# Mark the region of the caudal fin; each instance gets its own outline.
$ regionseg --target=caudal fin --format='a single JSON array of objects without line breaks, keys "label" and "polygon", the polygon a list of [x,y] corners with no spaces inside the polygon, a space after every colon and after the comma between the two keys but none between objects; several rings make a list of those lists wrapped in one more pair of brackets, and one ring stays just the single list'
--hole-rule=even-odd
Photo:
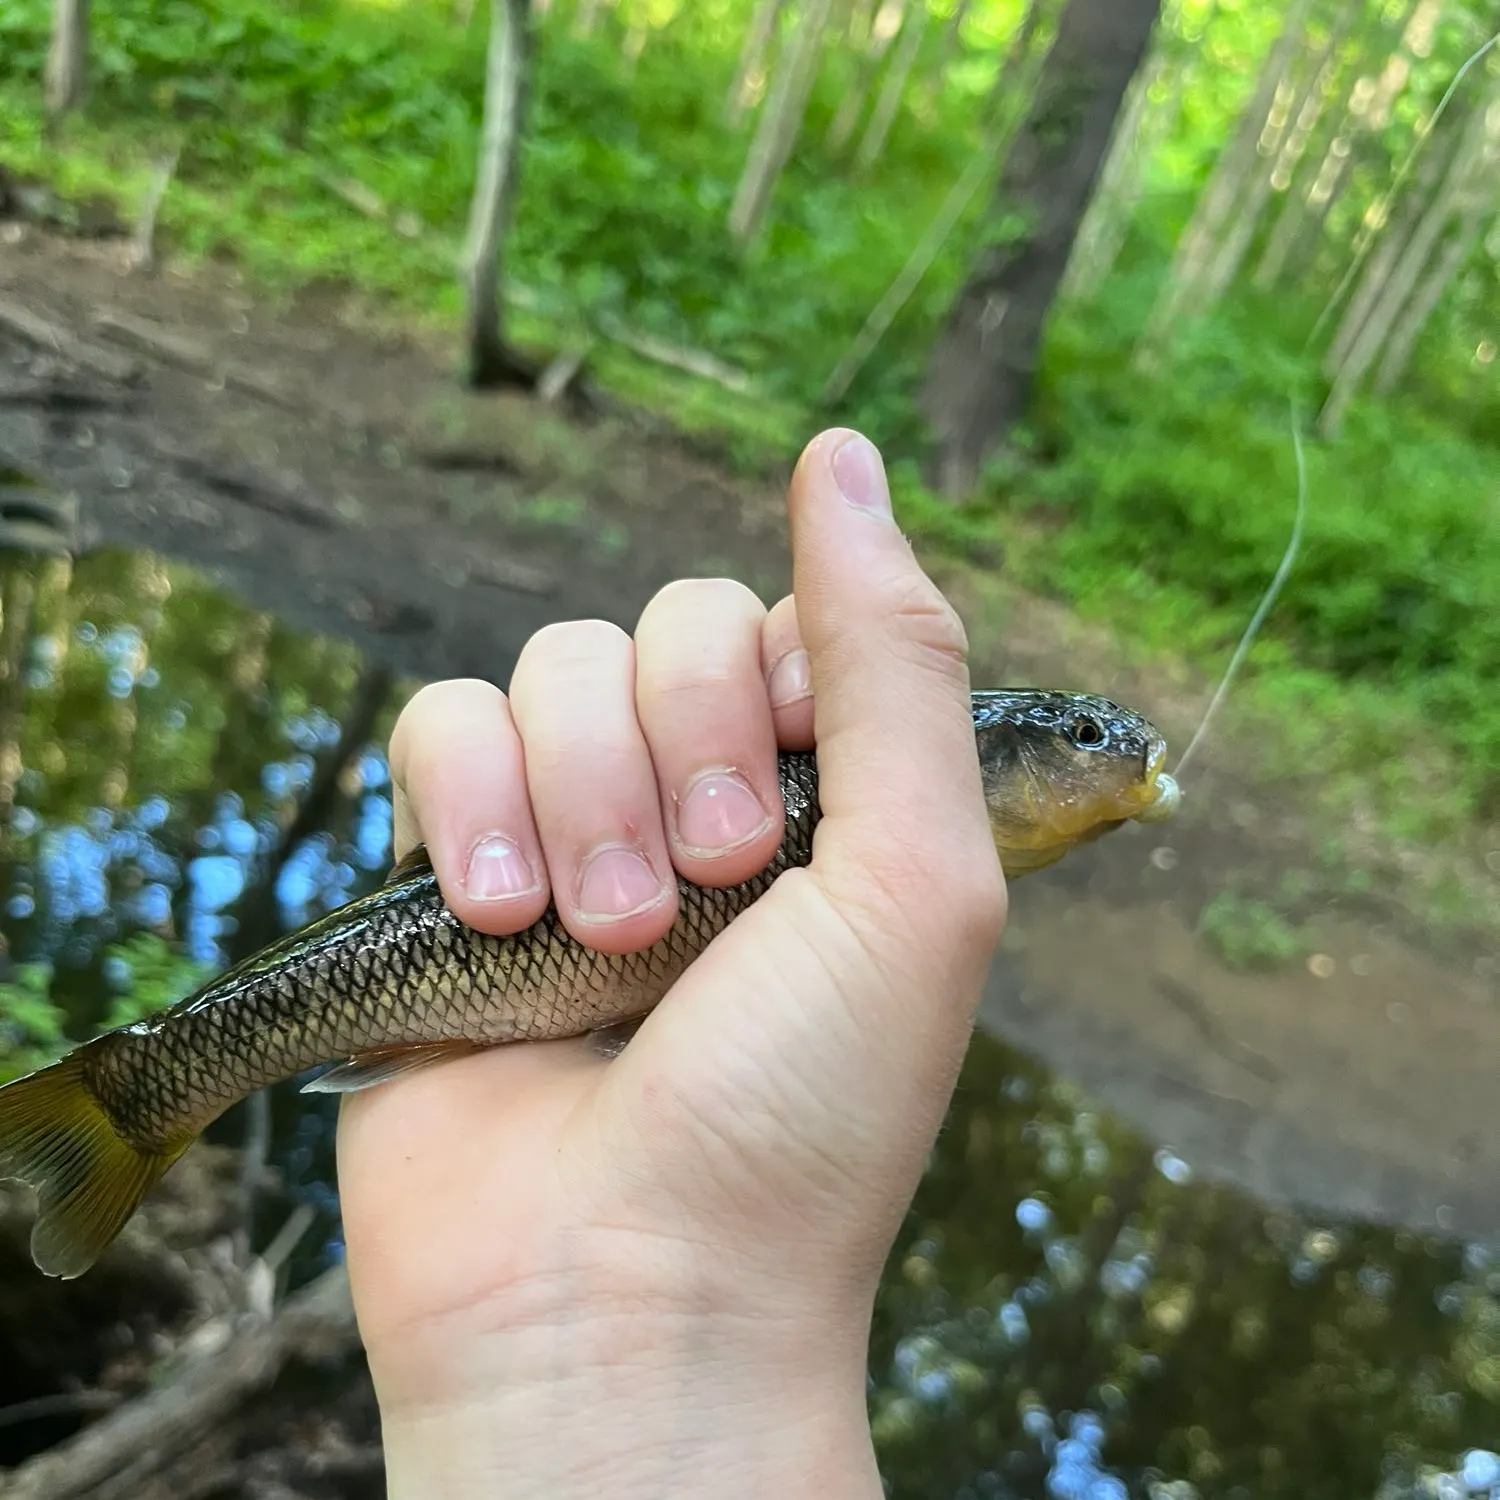
[{"label": "caudal fin", "polygon": [[117,1236],[146,1195],[186,1147],[164,1155],[140,1151],[123,1139],[84,1081],[85,1049],[79,1049],[56,1064],[0,1087],[0,1179],[16,1178],[35,1188],[38,1198],[38,1215],[31,1239],[32,1260],[44,1274],[69,1280],[82,1275]]}]

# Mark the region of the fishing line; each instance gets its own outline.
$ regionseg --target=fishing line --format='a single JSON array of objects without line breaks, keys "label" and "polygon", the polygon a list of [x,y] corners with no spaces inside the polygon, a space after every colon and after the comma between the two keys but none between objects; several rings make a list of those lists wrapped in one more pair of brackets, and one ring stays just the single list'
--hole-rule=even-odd
[{"label": "fishing line", "polygon": [[[1298,477],[1295,515],[1291,535],[1277,570],[1247,626],[1199,724],[1171,775],[1180,782],[1181,773],[1205,736],[1210,721],[1222,706],[1232,682],[1238,673],[1294,565],[1301,544],[1307,507],[1307,479],[1306,460],[1295,395],[1288,396],[1291,431]],[[1391,205],[1419,155],[1447,109],[1464,77],[1500,43],[1500,31],[1491,36],[1461,65],[1403,161],[1374,213],[1373,222],[1378,226],[1386,221]],[[1305,341],[1302,353],[1309,351],[1379,237],[1373,232],[1359,249]]]},{"label": "fishing line", "polygon": [[1232,681],[1242,665],[1280,591],[1291,571],[1300,547],[1306,514],[1307,486],[1306,461],[1295,397],[1289,399],[1291,427],[1298,477],[1295,516],[1291,536],[1278,568],[1245,630],[1195,733],[1177,763],[1172,774],[1177,779],[1202,740],[1212,718],[1224,701]]}]

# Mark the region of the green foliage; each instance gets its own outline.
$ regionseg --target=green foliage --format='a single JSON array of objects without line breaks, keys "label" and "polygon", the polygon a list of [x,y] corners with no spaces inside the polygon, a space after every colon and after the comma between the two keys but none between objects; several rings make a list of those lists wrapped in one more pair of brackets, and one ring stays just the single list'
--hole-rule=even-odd
[{"label": "green foliage", "polygon": [[173,948],[157,934],[142,932],[109,949],[110,956],[122,962],[128,969],[128,983],[113,999],[109,1010],[99,1030],[103,1032],[128,1025],[170,1007],[208,981],[212,974],[211,966],[194,962]]},{"label": "green foliage", "polygon": [[[69,1010],[53,998],[54,972],[49,964],[18,965],[12,982],[0,984],[0,1084],[52,1062],[72,1044],[87,1038],[70,1033]],[[93,1035],[130,1024],[171,1006],[208,980],[212,970],[187,958],[154,933],[139,933],[106,949],[105,959],[126,965],[129,975],[128,986],[114,996],[106,1016]]]},{"label": "green foliage", "polygon": [[1232,969],[1271,969],[1293,961],[1309,951],[1305,935],[1272,905],[1264,900],[1244,896],[1232,891],[1223,891],[1209,901],[1200,914],[1198,930]]},{"label": "green foliage", "polygon": [[43,964],[18,965],[12,981],[0,984],[0,1084],[52,1061],[63,1048],[65,1040],[65,1019],[62,1011],[50,999],[51,968]]},{"label": "green foliage", "polygon": [[[816,409],[823,382],[977,148],[987,92],[1023,5],[1001,0],[972,7],[963,58],[938,89],[919,82],[881,162],[857,178],[826,149],[827,124],[856,71],[845,53],[830,54],[763,240],[744,262],[731,251],[724,223],[748,141],[719,118],[748,15],[742,0],[653,8],[651,41],[632,69],[619,55],[630,0],[586,40],[573,37],[567,5],[554,7],[542,28],[508,276],[527,291],[517,333],[547,338],[598,313],[737,363],[756,377],[754,399],[660,373],[611,348],[599,355],[604,380],[696,429],[728,430],[728,453],[741,468],[785,452],[828,417],[860,424],[895,458],[904,522],[926,540],[1016,570],[1144,644],[1184,652],[1210,671],[1221,665],[1278,560],[1290,527],[1295,483],[1287,394],[1316,409],[1322,377],[1299,349],[1346,264],[1349,235],[1413,142],[1428,107],[1472,44],[1462,26],[1442,27],[1380,136],[1359,141],[1353,176],[1303,290],[1270,298],[1241,293],[1178,342],[1167,364],[1148,378],[1128,362],[1173,246],[1281,23],[1265,7],[1186,0],[1165,28],[1163,90],[1174,124],[1149,158],[1142,200],[1116,271],[1093,306],[1064,306],[1052,321],[1037,411],[978,504],[960,513],[925,494],[912,475],[924,434],[912,404],[939,321],[977,244],[1012,222],[975,204],[837,413]],[[42,141],[39,90],[46,40],[48,0],[13,0],[0,17],[0,127],[7,159],[78,189],[139,192],[151,157],[172,141],[184,147],[161,227],[179,253],[236,256],[269,287],[345,280],[451,325],[458,304],[452,259],[464,226],[482,104],[485,26],[457,27],[442,0],[311,0],[290,10],[269,0],[120,0],[95,14],[95,91],[60,153]],[[1500,644],[1500,523],[1490,499],[1500,485],[1500,382],[1481,356],[1500,293],[1493,265],[1457,286],[1424,341],[1400,405],[1357,405],[1342,440],[1311,447],[1307,545],[1240,694],[1280,727],[1255,753],[1276,767],[1316,775],[1336,797],[1352,777],[1373,786],[1393,832],[1435,841],[1500,808],[1500,706],[1491,687]],[[328,185],[347,176],[429,227],[411,239],[354,212]],[[1380,54],[1396,12],[1372,6],[1342,44],[1346,65]]]},{"label": "green foliage", "polygon": [[[1251,660],[1257,704],[1280,725],[1276,743],[1254,747],[1288,772],[1358,776],[1376,785],[1400,835],[1436,839],[1500,810],[1500,703],[1490,686],[1500,653],[1500,617],[1482,601],[1500,596],[1500,519],[1485,498],[1500,490],[1500,448],[1476,446],[1414,402],[1400,409],[1364,407],[1339,442],[1307,441],[1307,516],[1302,551]],[[1021,522],[1044,537],[1020,556],[1031,577],[1141,641],[1221,667],[1291,539],[1298,483],[1289,394],[1308,412],[1306,368],[1278,352],[1296,338],[1285,308],[1240,305],[1208,320],[1153,380],[1130,377],[1128,332],[1141,289],[1122,275],[1101,307],[1058,316],[1030,443],[1051,460],[997,467],[982,507],[998,527]]]}]

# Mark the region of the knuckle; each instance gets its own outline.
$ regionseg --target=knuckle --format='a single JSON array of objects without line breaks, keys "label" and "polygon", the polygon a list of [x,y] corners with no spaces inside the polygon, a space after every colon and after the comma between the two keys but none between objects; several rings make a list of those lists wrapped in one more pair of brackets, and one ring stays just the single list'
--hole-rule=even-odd
[{"label": "knuckle", "polygon": [[437,681],[423,685],[404,704],[393,727],[389,744],[389,757],[393,775],[398,783],[404,780],[409,767],[434,743],[445,738],[442,727],[456,719],[506,706],[506,695],[492,683],[478,677]]},{"label": "knuckle", "polygon": [[554,686],[564,677],[575,681],[580,675],[587,676],[606,663],[612,668],[629,659],[633,651],[631,639],[619,626],[604,620],[585,619],[553,623],[543,627],[532,635],[522,647],[512,675],[511,690],[517,709],[534,700],[542,693],[544,684]]},{"label": "knuckle", "polygon": [[659,609],[669,608],[673,610],[712,607],[722,609],[733,608],[738,612],[762,608],[760,601],[753,591],[737,580],[725,577],[711,578],[679,578],[661,587],[648,603],[642,616],[653,614]]},{"label": "knuckle", "polygon": [[900,638],[912,651],[916,659],[938,666],[947,674],[966,672],[969,646],[966,630],[957,613],[938,587],[923,572],[906,573],[891,585],[888,612]]},{"label": "knuckle", "polygon": [[955,869],[953,880],[954,903],[959,924],[966,938],[979,946],[992,947],[998,944],[1004,928],[1008,911],[1008,893],[1000,862],[991,843],[987,848],[976,849],[975,854]]}]

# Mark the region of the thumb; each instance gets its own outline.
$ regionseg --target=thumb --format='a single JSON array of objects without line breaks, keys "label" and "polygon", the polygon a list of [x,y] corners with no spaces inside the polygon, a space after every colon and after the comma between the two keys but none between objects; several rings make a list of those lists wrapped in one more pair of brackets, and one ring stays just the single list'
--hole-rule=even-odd
[{"label": "thumb", "polygon": [[[799,462],[789,498],[798,620],[811,663],[822,821],[812,866],[825,890],[881,969],[916,970],[930,992],[946,957],[957,968],[953,981],[986,969],[1004,921],[1006,892],[986,813],[972,717],[965,631],[955,611],[924,571],[894,521],[885,469],[873,444],[857,433],[837,428],[814,438]],[[977,1002],[977,980],[954,999],[961,1008]],[[905,1028],[921,1027],[921,1016],[912,1015]]]}]

